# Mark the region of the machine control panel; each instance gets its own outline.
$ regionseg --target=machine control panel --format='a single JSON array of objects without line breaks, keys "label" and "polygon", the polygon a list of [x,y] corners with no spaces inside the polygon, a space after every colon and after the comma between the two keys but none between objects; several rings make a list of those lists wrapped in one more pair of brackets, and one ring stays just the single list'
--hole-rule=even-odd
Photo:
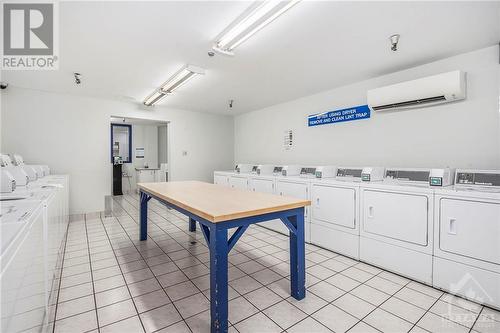
[{"label": "machine control panel", "polygon": [[362,169],[361,178],[362,181],[365,182],[381,181],[383,178],[385,169],[382,167],[366,167]]},{"label": "machine control panel", "polygon": [[456,185],[464,185],[487,186],[493,186],[500,187],[500,170],[457,170],[456,175]]},{"label": "machine control panel", "polygon": [[9,193],[13,192],[16,188],[16,182],[12,175],[10,173],[3,169],[1,169],[0,174],[0,192],[3,193]]},{"label": "machine control panel", "polygon": [[430,177],[429,179],[430,183],[430,186],[442,186],[443,182],[443,178],[441,177]]},{"label": "machine control panel", "polygon": [[312,178],[316,176],[316,168],[310,167],[303,167],[302,169],[301,167],[300,176],[303,177],[310,177]]},{"label": "machine control panel", "polygon": [[346,177],[361,178],[362,170],[362,168],[339,168],[337,171],[337,177]]},{"label": "machine control panel", "polygon": [[283,167],[279,166],[275,166],[273,170],[273,175],[277,176],[282,174],[282,171]]},{"label": "machine control panel", "polygon": [[430,170],[405,170],[391,169],[387,169],[385,176],[386,179],[399,181],[420,182],[429,182]]},{"label": "machine control panel", "polygon": [[302,168],[298,166],[294,165],[286,165],[288,166],[283,166],[282,171],[282,176],[299,176]]},{"label": "machine control panel", "polygon": [[384,181],[400,183],[416,184],[421,185],[436,186],[440,187],[444,186],[448,186],[453,184],[453,170],[448,168],[436,169],[423,169],[417,168],[415,169],[387,169],[385,173],[385,177]]},{"label": "machine control panel", "polygon": [[335,177],[337,173],[337,168],[333,166],[318,166],[317,168],[316,166],[315,177],[319,179],[324,178],[328,178]]},{"label": "machine control panel", "polygon": [[248,164],[237,164],[235,167],[235,172],[238,173],[249,173],[253,170],[254,166],[256,168],[258,166],[255,166]]},{"label": "machine control panel", "polygon": [[256,171],[257,175],[271,175],[274,173],[274,169],[275,167],[271,165],[258,165]]}]

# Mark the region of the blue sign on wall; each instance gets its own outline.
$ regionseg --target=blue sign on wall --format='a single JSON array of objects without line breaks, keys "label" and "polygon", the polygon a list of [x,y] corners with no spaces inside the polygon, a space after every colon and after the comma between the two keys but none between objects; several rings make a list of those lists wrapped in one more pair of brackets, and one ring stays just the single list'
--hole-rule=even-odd
[{"label": "blue sign on wall", "polygon": [[363,119],[370,118],[370,110],[368,105],[363,105],[345,109],[330,111],[325,112],[308,116],[308,127],[329,124],[348,121],[358,120]]}]

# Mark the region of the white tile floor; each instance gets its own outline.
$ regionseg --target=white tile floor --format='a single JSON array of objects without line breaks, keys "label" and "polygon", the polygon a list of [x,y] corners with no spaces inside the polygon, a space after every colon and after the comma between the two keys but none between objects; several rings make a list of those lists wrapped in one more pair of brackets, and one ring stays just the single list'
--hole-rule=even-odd
[{"label": "white tile floor", "polygon": [[[53,332],[119,332],[209,332],[209,307],[208,250],[198,227],[196,234],[188,232],[186,217],[174,211],[170,211],[154,200],[150,201],[149,240],[145,242],[138,242],[138,198],[134,194],[115,198],[114,217],[106,218],[91,216],[70,222]],[[500,312],[464,300],[380,269],[310,245],[306,245],[307,275],[307,297],[299,302],[289,296],[288,238],[258,226],[251,226],[230,253],[229,263],[229,310],[230,332],[383,332],[500,332]]]}]

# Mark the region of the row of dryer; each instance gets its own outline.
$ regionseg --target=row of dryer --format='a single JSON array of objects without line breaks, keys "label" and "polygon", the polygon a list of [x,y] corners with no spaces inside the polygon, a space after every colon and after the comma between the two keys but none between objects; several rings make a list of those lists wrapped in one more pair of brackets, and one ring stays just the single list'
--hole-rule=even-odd
[{"label": "row of dryer", "polygon": [[[0,155],[2,180],[0,199],[0,266],[1,304],[0,308],[1,322],[0,332],[34,331],[39,332],[50,331],[50,323],[54,318],[62,266],[62,259],[64,251],[64,241],[69,221],[69,178],[65,175],[51,175],[44,172],[48,167],[34,167],[14,164],[8,155]],[[9,184],[4,184],[4,179],[15,180]]]},{"label": "row of dryer", "polygon": [[[382,168],[259,166],[238,165],[233,172],[214,172],[214,183],[244,190],[265,192],[311,200],[311,206],[306,209],[306,238],[308,242],[336,252],[380,267],[433,286],[500,309],[500,170],[471,170]],[[263,222],[263,226],[287,234],[288,230],[279,221]],[[282,170],[293,170],[291,174]]]}]

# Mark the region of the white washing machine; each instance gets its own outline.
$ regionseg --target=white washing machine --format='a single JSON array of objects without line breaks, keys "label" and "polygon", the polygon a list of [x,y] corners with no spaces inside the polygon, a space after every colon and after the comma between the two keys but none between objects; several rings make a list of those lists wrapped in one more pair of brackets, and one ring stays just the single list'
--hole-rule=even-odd
[{"label": "white washing machine", "polygon": [[42,332],[45,321],[45,317],[47,309],[47,284],[45,266],[45,239],[47,234],[44,210],[40,201],[21,200],[23,201],[0,201],[0,213],[2,217],[0,228],[1,241],[0,246],[0,278],[2,282],[0,286],[0,313],[2,318],[0,332],[17,332],[24,331],[29,329]]},{"label": "white washing machine", "polygon": [[363,183],[360,188],[360,260],[428,284],[432,283],[432,259],[433,203],[434,187],[429,186],[429,178],[431,174],[431,169],[386,169],[384,181],[377,183]]},{"label": "white washing machine", "polygon": [[311,184],[311,243],[336,252],[353,258],[359,260],[359,190],[363,177],[367,181],[376,181],[382,178],[378,175],[383,173],[383,168],[340,167],[336,169],[336,178],[315,179]]},{"label": "white washing machine", "polygon": [[[282,166],[282,176],[276,176],[276,184],[275,188],[276,194],[289,197],[301,199],[309,200],[310,189],[311,185],[311,178],[307,177],[300,177],[303,167],[289,166]],[[305,238],[306,242],[310,243],[310,225],[309,212],[310,208],[308,205],[304,210],[305,234]],[[274,225],[276,231],[288,235],[288,229],[283,223]],[[292,173],[295,176],[287,176]]]},{"label": "white washing machine", "polygon": [[[258,165],[251,165],[243,170],[242,168],[241,170],[241,164],[237,165],[240,167],[240,171],[236,173],[229,176],[228,183],[230,188],[233,188],[243,190],[249,190],[249,179],[252,175],[256,175],[257,173]],[[249,166],[250,165],[245,165],[245,166]]]},{"label": "white washing machine", "polygon": [[359,188],[361,181],[362,168],[349,168],[343,167],[337,169],[337,174],[336,178],[332,178],[318,179],[311,182],[311,223],[310,227],[311,239],[311,243],[336,252],[359,260]]},{"label": "white washing machine", "polygon": [[434,272],[433,285],[439,288],[483,304],[500,309],[500,170],[456,170],[456,186],[436,190],[434,202],[435,207],[434,222]]},{"label": "white washing machine", "polygon": [[214,184],[220,185],[224,186],[229,187],[229,178],[230,176],[235,174],[235,172],[231,171],[215,171],[214,174]]},{"label": "white washing machine", "polygon": [[[279,195],[297,198],[301,199],[310,200],[310,195],[311,177],[307,176],[300,176],[301,172],[306,172],[305,168],[300,168],[300,171],[297,176],[277,176],[276,178],[275,193]],[[310,206],[306,206],[305,209],[304,219],[305,223],[305,241],[310,243]],[[271,227],[277,231],[288,235],[288,228],[282,223]],[[288,171],[292,169],[290,166],[284,166],[283,169]]]},{"label": "white washing machine", "polygon": [[[280,167],[274,167],[268,172],[259,172],[259,174],[253,174],[249,176],[248,181],[248,190],[256,192],[268,193],[272,194],[276,194],[276,177],[273,170]],[[258,224],[264,227],[287,235],[289,234],[288,230],[281,220],[277,219],[276,220],[266,221]]]},{"label": "white washing machine", "polygon": [[236,164],[234,170],[228,171],[214,171],[214,184],[235,188],[247,190],[248,188],[248,175],[256,173],[258,165],[246,164],[240,164]]}]

